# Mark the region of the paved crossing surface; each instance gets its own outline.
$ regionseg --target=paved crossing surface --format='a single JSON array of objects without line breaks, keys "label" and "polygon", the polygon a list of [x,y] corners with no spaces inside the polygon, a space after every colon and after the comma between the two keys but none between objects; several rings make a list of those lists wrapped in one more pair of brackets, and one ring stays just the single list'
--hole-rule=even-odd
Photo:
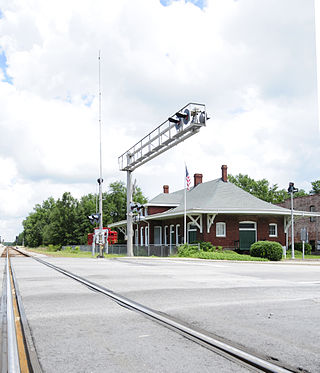
[{"label": "paved crossing surface", "polygon": [[[263,356],[270,356],[303,371],[320,372],[319,358],[320,350],[318,321],[320,308],[320,267],[317,263],[304,265],[261,263],[239,263],[170,259],[134,258],[122,258],[109,260],[56,258],[45,258],[50,262],[117,292],[129,298],[170,315],[228,340],[240,346]],[[225,359],[157,324],[119,305],[29,258],[11,258],[39,357],[45,372],[106,372],[106,367],[113,372],[158,372],[243,372],[248,371]]]}]

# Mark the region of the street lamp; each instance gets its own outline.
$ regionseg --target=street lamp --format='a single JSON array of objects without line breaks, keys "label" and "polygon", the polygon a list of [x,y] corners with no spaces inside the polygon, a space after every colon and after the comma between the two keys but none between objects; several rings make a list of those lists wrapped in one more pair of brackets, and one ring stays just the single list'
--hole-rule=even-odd
[{"label": "street lamp", "polygon": [[291,199],[291,236],[291,243],[292,259],[296,258],[295,257],[294,250],[294,227],[293,208],[293,193],[298,192],[298,188],[295,188],[293,182],[290,182],[289,185],[288,189],[288,193],[290,193]]}]

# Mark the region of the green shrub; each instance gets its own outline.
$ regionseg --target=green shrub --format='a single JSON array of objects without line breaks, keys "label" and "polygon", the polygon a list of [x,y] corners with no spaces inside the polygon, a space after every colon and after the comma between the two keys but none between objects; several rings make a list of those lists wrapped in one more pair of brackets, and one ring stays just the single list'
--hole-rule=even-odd
[{"label": "green shrub", "polygon": [[[297,250],[294,250],[294,254],[296,258],[301,257],[302,257],[302,252]],[[286,256],[287,258],[291,258],[292,254],[291,248],[290,251],[289,249],[286,253]]]},{"label": "green shrub", "polygon": [[200,246],[196,245],[183,244],[178,247],[178,256],[181,257],[189,257],[193,254],[199,251],[199,247]]},{"label": "green shrub", "polygon": [[213,246],[211,242],[199,242],[200,246],[200,250],[204,251],[205,252],[211,252],[215,251],[215,247]]},{"label": "green shrub", "polygon": [[260,258],[252,259],[254,258],[248,255],[240,254],[239,254],[233,251],[229,251],[219,252],[218,251],[212,252],[207,252],[202,251],[194,253],[190,257],[204,259],[222,260],[226,260],[247,261],[254,261],[252,260],[259,261],[267,261],[267,259],[265,258]]},{"label": "green shrub", "polygon": [[214,245],[210,242],[200,241],[198,241],[193,244],[194,245],[200,244],[200,250],[206,252],[221,252],[223,251],[223,247],[221,246],[212,246]]},{"label": "green shrub", "polygon": [[250,255],[254,257],[257,257],[266,258],[272,261],[278,261],[282,259],[283,249],[280,243],[276,242],[268,241],[259,241],[251,245],[250,251]]},{"label": "green shrub", "polygon": [[[308,243],[305,243],[305,255],[310,255],[312,250],[312,246]],[[303,246],[302,242],[296,242],[298,243],[294,243],[294,248],[296,252],[296,250],[302,252],[302,246]],[[290,243],[288,250],[291,252],[291,245]]]},{"label": "green shrub", "polygon": [[79,253],[80,251],[80,246],[76,246],[74,247],[70,246],[66,246],[64,250],[65,252],[74,253]]},{"label": "green shrub", "polygon": [[59,245],[55,245],[49,244],[51,245],[48,245],[47,251],[52,252],[56,252],[61,250],[61,246]]}]

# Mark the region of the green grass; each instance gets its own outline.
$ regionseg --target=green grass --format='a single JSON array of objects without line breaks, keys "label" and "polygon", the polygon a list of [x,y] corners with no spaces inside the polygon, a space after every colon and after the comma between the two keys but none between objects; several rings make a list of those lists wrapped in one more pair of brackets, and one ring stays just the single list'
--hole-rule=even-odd
[{"label": "green grass", "polygon": [[[64,250],[54,252],[46,250],[48,249],[43,247],[42,247],[40,248],[28,248],[27,251],[29,251],[44,254],[48,256],[55,257],[62,257],[83,258],[92,258],[92,252],[78,251],[80,252],[72,252]],[[125,256],[126,255],[118,254],[104,254],[104,258],[109,258]],[[97,254],[97,252],[95,256],[99,255]]]},{"label": "green grass", "polygon": [[[305,255],[305,259],[316,259],[320,260],[320,255]],[[302,258],[302,252],[298,251],[295,250],[295,259],[297,259],[301,260]],[[286,259],[291,259],[291,251],[287,251],[287,255]]]}]

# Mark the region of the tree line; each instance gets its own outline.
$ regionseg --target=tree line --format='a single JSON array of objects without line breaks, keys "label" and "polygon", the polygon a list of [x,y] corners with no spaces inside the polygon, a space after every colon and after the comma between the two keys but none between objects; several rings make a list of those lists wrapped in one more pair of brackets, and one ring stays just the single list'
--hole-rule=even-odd
[{"label": "tree line", "polygon": [[[64,245],[87,244],[87,233],[92,233],[94,227],[89,221],[88,216],[97,212],[97,194],[91,194],[82,196],[79,200],[73,197],[70,192],[65,192],[62,197],[56,200],[52,196],[40,204],[36,204],[32,211],[23,222],[23,230],[17,238],[17,244],[21,245],[23,242],[25,246],[32,247],[46,246],[50,244],[57,245]],[[126,219],[126,188],[123,182],[118,181],[110,184],[108,192],[103,193],[103,224],[106,226],[111,223]],[[136,186],[133,196],[134,201],[143,204],[147,201],[140,188]]]},{"label": "tree line", "polygon": [[[267,202],[275,204],[284,202],[286,199],[290,198],[290,194],[288,193],[286,189],[279,189],[277,184],[271,185],[268,180],[264,179],[259,180],[255,180],[251,178],[247,175],[242,175],[241,173],[235,176],[228,174],[228,180],[244,190],[257,197]],[[294,192],[294,197],[306,196],[310,194],[320,194],[320,179],[315,181],[311,182],[312,188],[309,193],[302,189],[295,193]]]}]

